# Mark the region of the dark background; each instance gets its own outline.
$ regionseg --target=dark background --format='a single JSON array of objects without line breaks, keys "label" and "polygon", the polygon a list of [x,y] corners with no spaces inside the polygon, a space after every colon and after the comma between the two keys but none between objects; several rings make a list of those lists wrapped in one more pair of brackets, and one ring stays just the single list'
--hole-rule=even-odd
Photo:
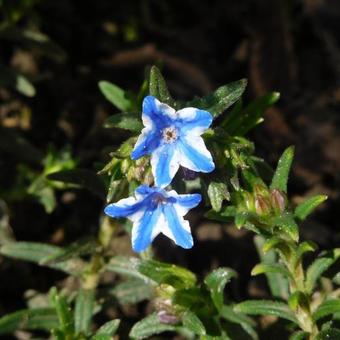
[{"label": "dark background", "polygon": [[[98,80],[108,80],[128,90],[137,91],[143,81],[147,68],[154,63],[160,65],[174,98],[183,99],[204,94],[223,84],[242,78],[248,78],[249,83],[245,96],[246,102],[270,91],[281,91],[281,98],[278,104],[267,112],[265,122],[247,137],[255,141],[257,153],[274,166],[284,148],[292,144],[296,145],[296,155],[289,187],[293,202],[300,202],[303,197],[318,193],[327,194],[330,198],[302,227],[302,238],[313,239],[323,250],[340,245],[340,238],[338,222],[340,201],[339,195],[340,145],[340,1],[312,0],[172,1],[114,1],[105,0],[87,1],[47,0],[39,2],[18,21],[17,26],[38,29],[62,48],[46,55],[12,41],[0,40],[0,62],[28,74],[38,91],[35,97],[29,99],[4,89],[0,90],[0,124],[18,131],[44,153],[50,143],[59,148],[69,145],[80,166],[92,169],[94,163],[107,157],[103,148],[109,145],[117,145],[127,137],[123,131],[104,130],[101,126],[104,119],[117,111],[102,96],[97,86]],[[235,301],[250,297],[266,297],[268,293],[261,279],[251,279],[249,273],[257,259],[252,241],[252,234],[227,226],[202,221],[193,215],[193,228],[197,243],[190,252],[173,247],[164,239],[156,240],[156,252],[160,259],[186,266],[200,275],[219,265],[230,266],[239,272],[239,277],[228,293]],[[10,203],[10,223],[17,239],[52,243],[62,245],[96,232],[103,202],[86,191],[77,191],[69,202],[63,193],[58,194],[58,208],[51,214],[46,214],[40,205],[30,199]],[[63,282],[62,274],[27,263],[0,258],[0,313],[4,314],[25,306],[24,293],[29,289],[45,292],[56,282]],[[1,185],[8,186],[15,175],[16,160],[1,152]],[[27,106],[32,113],[29,125],[23,125],[18,112]],[[121,312],[129,317],[138,319],[145,311],[144,307]],[[116,244],[124,240],[127,250],[129,240],[123,234]]]}]

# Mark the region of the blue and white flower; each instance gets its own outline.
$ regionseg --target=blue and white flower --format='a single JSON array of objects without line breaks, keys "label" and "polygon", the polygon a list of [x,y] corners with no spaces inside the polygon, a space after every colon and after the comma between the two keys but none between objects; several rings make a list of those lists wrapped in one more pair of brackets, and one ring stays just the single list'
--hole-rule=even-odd
[{"label": "blue and white flower", "polygon": [[201,201],[201,194],[194,194],[178,195],[175,190],[169,191],[165,191],[164,189],[155,187],[149,187],[145,185],[140,185],[135,192],[135,197],[126,198],[107,206],[104,211],[108,216],[116,218],[123,217],[127,217],[133,222],[132,235],[132,246],[134,251],[139,252],[144,251],[151,243],[156,236],[161,233],[173,240],[178,245],[186,249],[193,247],[193,240],[190,229],[189,222],[182,217],[192,208],[196,207]]},{"label": "blue and white flower", "polygon": [[156,186],[164,187],[170,184],[180,165],[196,172],[210,172],[214,170],[215,166],[211,154],[207,149],[201,135],[212,124],[212,116],[209,112],[195,108],[189,107],[176,111],[166,104],[162,103],[152,96],[146,96],[143,102],[143,109],[142,118],[145,128],[143,129],[131,154],[131,159],[136,160],[145,155],[151,154],[151,164]]}]

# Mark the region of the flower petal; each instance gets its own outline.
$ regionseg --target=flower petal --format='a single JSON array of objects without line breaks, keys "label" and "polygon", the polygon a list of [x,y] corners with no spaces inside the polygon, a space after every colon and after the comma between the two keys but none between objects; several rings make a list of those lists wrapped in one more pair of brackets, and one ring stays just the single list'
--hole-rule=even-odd
[{"label": "flower petal", "polygon": [[164,220],[160,231],[175,242],[175,243],[183,248],[188,249],[193,246],[193,240],[190,229],[189,222],[183,219],[183,217],[178,215],[176,209],[171,205],[163,205],[162,208],[164,216]]},{"label": "flower petal", "polygon": [[207,149],[202,138],[198,136],[185,136],[180,138],[178,142],[178,147],[180,151],[180,157],[181,155],[180,164],[183,166],[191,170],[199,172],[205,172],[205,173],[213,171],[215,167],[211,154]]},{"label": "flower petal", "polygon": [[143,101],[142,109],[144,114],[142,115],[143,123],[147,116],[153,124],[154,127],[158,129],[162,129],[167,126],[170,125],[172,120],[176,118],[176,114],[175,110],[166,104],[161,102],[152,96],[146,96]]},{"label": "flower petal", "polygon": [[185,135],[188,134],[192,135],[199,136],[207,129],[208,129],[212,122],[213,118],[211,114],[207,111],[202,110],[190,107],[177,111],[177,115],[182,124],[181,127],[181,133]]},{"label": "flower petal", "polygon": [[132,247],[135,252],[141,252],[145,250],[150,244],[154,238],[159,232],[157,228],[157,224],[161,214],[160,207],[155,209],[146,209],[144,213],[139,220],[136,220],[133,225],[132,234]]},{"label": "flower petal", "polygon": [[160,147],[155,150],[152,154],[151,159],[152,172],[155,179],[155,185],[159,187],[164,187],[168,185],[172,180],[178,170],[179,166],[179,154],[176,148],[176,142],[171,144],[164,144]]},{"label": "flower petal", "polygon": [[109,205],[105,207],[104,211],[108,216],[116,218],[123,217],[127,217],[134,214],[141,208],[142,204],[142,202],[138,201],[133,197],[128,197],[117,202]]},{"label": "flower petal", "polygon": [[199,194],[195,194],[179,195],[173,190],[172,190],[168,192],[168,195],[175,198],[176,202],[175,201],[174,206],[177,212],[180,216],[184,216],[189,210],[195,207],[201,202],[202,196]]},{"label": "flower petal", "polygon": [[161,137],[159,131],[155,131],[151,130],[148,128],[144,128],[139,136],[137,141],[131,154],[131,159],[136,160],[144,156],[145,155],[150,154],[159,146]]}]

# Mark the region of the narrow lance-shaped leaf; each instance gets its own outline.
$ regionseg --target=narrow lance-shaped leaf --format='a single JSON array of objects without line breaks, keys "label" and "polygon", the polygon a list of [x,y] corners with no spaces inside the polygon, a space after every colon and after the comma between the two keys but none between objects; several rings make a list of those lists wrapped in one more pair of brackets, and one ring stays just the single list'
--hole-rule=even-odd
[{"label": "narrow lance-shaped leaf", "polygon": [[237,81],[230,83],[220,87],[212,93],[202,98],[193,100],[193,101],[187,103],[188,106],[192,106],[209,111],[213,116],[215,118],[219,116],[223,112],[236,102],[242,95],[247,85],[247,79],[242,79]]},{"label": "narrow lance-shaped leaf", "polygon": [[58,293],[55,287],[53,287],[50,292],[50,296],[53,304],[55,308],[59,321],[59,329],[64,333],[68,335],[70,334],[72,335],[74,331],[73,316],[71,312],[71,309],[65,297],[59,294]]},{"label": "narrow lance-shaped leaf", "polygon": [[229,120],[224,123],[228,132],[234,135],[244,135],[253,128],[264,120],[263,116],[268,108],[272,106],[280,98],[280,94],[277,92],[271,92],[256,99],[243,109],[236,115],[232,116]]},{"label": "narrow lance-shaped leaf", "polygon": [[171,285],[176,288],[189,288],[193,286],[196,282],[196,278],[194,274],[185,268],[181,267],[175,265],[152,260],[141,260],[138,265],[138,269],[140,273],[148,277],[154,281],[158,283],[165,283]]},{"label": "narrow lance-shaped leaf", "polygon": [[[282,274],[271,272],[266,272],[265,274],[267,278],[269,287],[273,296],[278,297],[284,299],[288,298],[288,282],[286,278]],[[257,251],[262,262],[271,265],[277,264],[277,255],[274,251],[269,248],[275,240],[271,242],[265,243],[265,239],[261,236],[257,235],[254,239]]]},{"label": "narrow lance-shaped leaf", "polygon": [[172,325],[167,324],[163,324],[160,322],[158,317],[156,313],[155,313],[148,316],[135,324],[132,328],[129,334],[130,337],[138,339],[144,339],[149,337],[153,335],[159,334],[168,331],[174,331],[176,328]]},{"label": "narrow lance-shaped leaf", "polygon": [[153,285],[148,284],[141,280],[138,279],[129,280],[118,284],[111,290],[111,292],[120,304],[134,304],[151,298],[153,293]]},{"label": "narrow lance-shaped leaf", "polygon": [[284,152],[279,160],[270,188],[273,189],[278,189],[286,193],[287,191],[287,186],[288,178],[293,159],[294,155],[294,147],[292,146],[288,148],[284,151]]},{"label": "narrow lance-shaped leaf", "polygon": [[98,247],[98,243],[93,239],[83,239],[85,240],[80,240],[73,243],[63,248],[61,248],[59,252],[46,257],[40,260],[40,264],[45,265],[45,264],[62,262],[80,256],[85,255],[92,254],[96,251]]},{"label": "narrow lance-shaped leaf", "polygon": [[222,268],[224,267],[216,269],[212,272],[206,277],[204,281],[206,285],[210,291],[211,297],[217,309],[219,310],[222,308],[223,304],[223,293],[225,286],[229,280],[237,275],[235,271],[229,268]]},{"label": "narrow lance-shaped leaf", "polygon": [[317,281],[326,270],[339,259],[340,255],[340,250],[339,248],[331,251],[326,254],[322,257],[316,259],[308,268],[306,274],[306,281],[305,285],[308,292],[312,292],[315,286]]},{"label": "narrow lance-shaped leaf", "polygon": [[280,233],[281,232],[282,232],[289,236],[293,241],[297,242],[299,238],[299,233],[298,226],[294,219],[292,214],[290,213],[284,213],[281,215],[276,217],[272,220],[272,224],[278,228]]},{"label": "narrow lance-shaped leaf", "polygon": [[120,320],[119,319],[115,319],[107,322],[98,329],[92,340],[100,340],[101,338],[101,336],[109,336],[111,340],[113,335],[114,336],[116,333],[118,329],[120,322]]},{"label": "narrow lance-shaped leaf", "polygon": [[182,318],[183,326],[187,328],[195,334],[200,336],[204,336],[206,334],[206,330],[201,320],[192,312],[188,310],[183,314]]},{"label": "narrow lance-shaped leaf", "polygon": [[295,217],[301,221],[302,221],[310,214],[322,203],[327,199],[327,195],[318,195],[308,199],[297,206],[294,213]]},{"label": "narrow lance-shaped leaf", "polygon": [[286,304],[277,301],[261,300],[249,300],[240,303],[235,306],[234,309],[237,312],[254,315],[273,315],[297,323],[295,316]]},{"label": "narrow lance-shaped leaf", "polygon": [[293,280],[293,278],[290,272],[281,265],[279,264],[273,264],[259,263],[261,264],[257,264],[253,269],[252,268],[251,275],[255,276],[260,274],[269,273],[276,273],[284,275],[286,277],[288,277]]},{"label": "narrow lance-shaped leaf", "polygon": [[139,132],[142,130],[143,126],[142,122],[140,118],[140,113],[136,114],[137,113],[119,113],[111,116],[107,118],[104,122],[104,127],[107,128],[119,128],[127,130],[134,132]]},{"label": "narrow lance-shaped leaf", "polygon": [[100,81],[98,84],[101,91],[107,100],[111,102],[114,106],[118,108],[119,110],[127,112],[132,107],[131,102],[127,97],[127,95],[125,91],[116,85],[111,83],[107,81]]},{"label": "narrow lance-shaped leaf", "polygon": [[81,289],[78,293],[76,300],[75,307],[74,315],[75,325],[75,331],[82,334],[86,335],[89,333],[91,324],[92,317],[94,306],[94,299],[95,293],[93,289]]},{"label": "narrow lance-shaped leaf", "polygon": [[[0,253],[6,256],[23,260],[34,262],[41,265],[45,258],[58,255],[62,250],[62,248],[54,246],[41,243],[29,242],[11,242],[7,243],[0,248]],[[81,273],[84,266],[84,262],[79,258],[73,258],[63,262],[46,264],[47,268],[48,267],[66,272],[72,275],[77,275]]]},{"label": "narrow lance-shaped leaf", "polygon": [[244,314],[240,313],[237,313],[234,311],[232,306],[224,305],[223,306],[220,312],[221,317],[233,323],[239,324],[244,330],[247,334],[248,333],[253,340],[258,340],[258,337],[256,332],[254,329],[255,325],[256,327],[256,322]]},{"label": "narrow lance-shaped leaf", "polygon": [[138,270],[139,265],[141,260],[137,258],[133,257],[116,256],[116,257],[111,258],[109,262],[106,265],[106,270],[114,272],[121,275],[134,278],[139,279],[146,283],[151,284],[155,283],[150,278],[140,273]]},{"label": "narrow lance-shaped leaf", "polygon": [[340,312],[340,299],[330,299],[325,301],[320,305],[319,305],[315,312],[314,312],[312,316],[315,321],[328,315],[338,313]]},{"label": "narrow lance-shaped leaf", "polygon": [[175,103],[170,94],[165,81],[160,71],[156,66],[152,66],[151,70],[150,71],[149,90],[150,94],[158,99],[162,102],[167,104],[173,107]]},{"label": "narrow lance-shaped leaf", "polygon": [[17,330],[35,330],[37,329],[49,331],[52,329],[57,328],[59,324],[57,316],[54,308],[36,308],[32,309],[21,310],[7,315],[0,318],[0,334],[12,333]]}]

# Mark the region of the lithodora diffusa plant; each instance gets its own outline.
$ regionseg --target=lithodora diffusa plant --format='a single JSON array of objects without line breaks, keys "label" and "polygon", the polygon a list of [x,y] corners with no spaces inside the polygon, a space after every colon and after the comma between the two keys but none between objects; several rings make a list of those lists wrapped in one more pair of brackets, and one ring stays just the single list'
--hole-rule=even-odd
[{"label": "lithodora diffusa plant", "polygon": [[[98,235],[77,241],[63,248],[45,244],[16,241],[10,232],[5,208],[1,222],[2,241],[1,252],[5,256],[34,262],[66,273],[75,284],[59,291],[54,286],[47,295],[39,294],[39,305],[34,297],[28,300],[28,308],[0,318],[0,333],[4,334],[22,330],[43,330],[57,339],[110,339],[116,334],[122,338],[143,339],[165,332],[177,333],[188,339],[258,339],[256,315],[268,315],[284,319],[287,333],[291,333],[290,339],[340,339],[339,259],[340,249],[331,249],[315,256],[308,266],[304,257],[306,253],[316,252],[318,246],[311,241],[299,241],[299,224],[327,198],[322,195],[312,197],[297,206],[291,204],[287,191],[287,184],[294,153],[293,146],[285,150],[274,172],[263,159],[256,157],[254,145],[244,136],[262,121],[265,110],[279,99],[278,93],[270,93],[244,106],[241,97],[246,87],[246,80],[240,80],[221,87],[209,95],[186,102],[176,101],[171,97],[163,77],[157,67],[152,67],[138,94],[129,93],[106,81],[99,82],[101,92],[121,112],[109,117],[103,125],[108,128],[114,127],[130,131],[130,137],[121,146],[110,153],[111,159],[97,174],[87,169],[68,169],[48,174],[48,180],[79,185],[102,195],[104,182],[107,186],[105,214],[100,218]],[[163,234],[188,251],[195,246],[189,223],[184,217],[189,210],[195,208],[202,200],[209,209],[205,214],[206,218],[235,224],[236,228],[245,228],[256,234],[255,242],[261,261],[252,271],[252,275],[265,274],[273,298],[269,300],[249,300],[236,303],[225,297],[224,288],[237,275],[232,268],[216,268],[201,281],[190,270],[153,259],[151,242],[159,234]],[[136,304],[145,300],[151,301],[154,311],[128,330],[124,318],[111,320],[94,330],[93,317],[114,305]],[[131,234],[132,248],[137,254],[132,258],[119,254],[113,254],[110,245],[118,229]],[[108,284],[104,279],[110,271],[118,278]]]}]

